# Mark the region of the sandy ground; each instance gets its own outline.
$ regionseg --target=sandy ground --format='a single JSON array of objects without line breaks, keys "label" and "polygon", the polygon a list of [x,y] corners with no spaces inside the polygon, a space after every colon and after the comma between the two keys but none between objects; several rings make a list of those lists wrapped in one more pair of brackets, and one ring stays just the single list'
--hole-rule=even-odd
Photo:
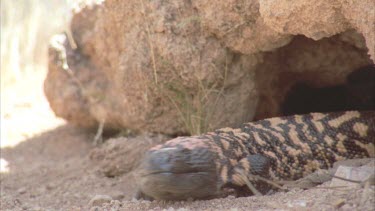
[{"label": "sandy ground", "polygon": [[[138,201],[133,199],[136,190],[133,177],[131,173],[110,178],[101,173],[98,162],[90,159],[89,152],[95,149],[91,142],[94,135],[75,127],[65,125],[49,131],[25,141],[15,147],[2,149],[1,156],[9,162],[9,172],[1,175],[1,210],[9,210],[90,210],[151,210],[268,210],[333,210],[340,206],[340,210],[374,210],[375,192],[374,186],[367,189],[359,188],[323,189],[329,186],[329,182],[324,184],[323,187],[307,190],[295,190],[285,193],[279,193],[268,196],[235,198],[230,196],[226,198],[202,201],[190,201],[182,202]],[[91,206],[90,201],[96,195],[109,195],[113,200],[100,206]]]},{"label": "sandy ground", "polygon": [[[23,95],[14,95],[18,89],[13,87],[7,94],[13,97],[14,101],[6,101],[2,111],[2,139],[1,158],[8,163],[8,167],[2,165],[0,210],[182,210],[338,210],[374,210],[375,204],[375,186],[365,188],[357,186],[348,188],[330,188],[328,182],[319,187],[308,190],[297,189],[284,193],[278,193],[268,196],[235,198],[231,196],[226,198],[200,201],[170,202],[158,201],[138,201],[133,198],[136,188],[132,172],[124,174],[117,174],[113,177],[107,177],[103,171],[103,160],[97,158],[93,159],[93,153],[104,152],[115,153],[102,158],[115,157],[122,150],[143,152],[148,145],[140,145],[128,144],[125,138],[122,147],[116,151],[100,151],[111,143],[107,142],[97,148],[92,143],[94,132],[81,129],[67,124],[53,115],[41,93],[41,84],[39,81],[37,96],[27,93]],[[97,195],[104,195],[111,198],[105,203],[89,203]],[[151,145],[153,140],[160,141],[158,137],[139,136],[134,138],[139,142],[146,141]],[[29,89],[23,85],[20,89],[25,91]],[[111,165],[107,158],[104,165]],[[7,97],[6,93],[2,91],[2,96]]]}]

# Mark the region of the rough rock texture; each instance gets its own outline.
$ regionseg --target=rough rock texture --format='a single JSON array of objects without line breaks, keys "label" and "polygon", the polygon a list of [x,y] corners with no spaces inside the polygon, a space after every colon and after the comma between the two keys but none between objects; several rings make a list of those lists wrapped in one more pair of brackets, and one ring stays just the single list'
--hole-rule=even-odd
[{"label": "rough rock texture", "polygon": [[[280,115],[280,105],[291,86],[297,82],[303,81],[314,86],[328,86],[343,82],[348,74],[358,68],[372,63],[367,53],[375,60],[374,43],[374,11],[370,9],[373,2],[369,0],[358,3],[343,0],[310,2],[306,0],[290,1],[216,1],[214,5],[209,1],[175,1],[167,0],[139,1],[132,0],[128,1],[107,0],[102,4],[84,8],[73,17],[72,30],[79,49],[72,50],[66,41],[50,49],[49,73],[45,82],[45,93],[55,113],[71,122],[90,128],[102,120],[108,128],[127,128],[138,131],[162,132],[168,134],[191,133],[200,133],[215,128],[229,126],[235,127],[244,122],[256,119]],[[68,68],[63,67],[64,49],[66,49]]]},{"label": "rough rock texture", "polygon": [[289,34],[293,35],[302,34],[315,40],[331,36],[349,29],[355,29],[365,37],[366,43],[373,62],[375,59],[375,1],[373,0],[358,1],[348,0],[340,0],[328,1],[320,0],[314,1],[300,0],[294,1],[282,0],[280,1],[266,0],[264,1],[259,1],[260,5],[260,12],[263,19],[267,26],[276,31],[282,34]]}]

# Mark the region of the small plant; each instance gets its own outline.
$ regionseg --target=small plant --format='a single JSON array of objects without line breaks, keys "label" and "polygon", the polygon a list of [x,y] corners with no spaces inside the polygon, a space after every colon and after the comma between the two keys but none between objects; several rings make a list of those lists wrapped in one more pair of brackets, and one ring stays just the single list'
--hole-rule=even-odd
[{"label": "small plant", "polygon": [[207,112],[203,104],[206,104],[202,100],[202,96],[203,94],[201,90],[194,94],[190,93],[185,87],[174,84],[169,84],[165,86],[171,94],[166,95],[169,101],[171,102],[178,112],[183,123],[186,128],[191,135],[200,134],[207,129],[207,120],[206,116]]},{"label": "small plant", "polygon": [[[174,68],[173,61],[171,61],[158,54],[158,49],[154,48],[150,32],[152,31],[150,27],[151,25],[147,21],[144,2],[142,0],[141,4],[146,25],[145,24],[146,37],[150,50],[150,57],[152,64],[154,82],[151,86],[157,90],[166,101],[171,103],[178,113],[181,121],[189,134],[194,135],[201,134],[211,129],[209,123],[213,111],[208,109],[208,104],[210,104],[210,109],[216,106],[223,95],[224,87],[227,75],[227,65],[225,68],[224,75],[217,81],[209,83],[201,80],[198,76],[196,79],[195,88],[191,89],[179,83],[182,79],[181,75],[177,75],[177,79],[171,80],[172,82],[162,82],[159,75],[163,69],[168,69],[172,72],[178,73],[179,71]],[[194,22],[201,24],[200,16],[193,15],[179,21],[175,26],[178,28],[183,28]],[[198,61],[201,60],[199,51],[196,47],[193,40],[191,40],[189,45],[187,58],[194,58]],[[199,72],[192,69],[191,73]],[[186,35],[187,39],[192,35]],[[214,97],[214,103],[210,102]],[[218,70],[218,74],[222,73]]]},{"label": "small plant", "polygon": [[[188,133],[192,135],[196,135],[201,134],[210,130],[210,120],[212,115],[214,114],[215,106],[218,105],[219,100],[223,95],[225,82],[227,75],[227,69],[225,69],[225,73],[220,79],[214,83],[208,84],[203,81],[197,79],[196,87],[193,91],[181,84],[175,82],[171,82],[166,84],[158,90],[162,93],[164,98],[167,98],[169,102],[174,106],[177,111]],[[214,102],[210,102],[213,98]],[[208,108],[213,109],[209,110]]]}]

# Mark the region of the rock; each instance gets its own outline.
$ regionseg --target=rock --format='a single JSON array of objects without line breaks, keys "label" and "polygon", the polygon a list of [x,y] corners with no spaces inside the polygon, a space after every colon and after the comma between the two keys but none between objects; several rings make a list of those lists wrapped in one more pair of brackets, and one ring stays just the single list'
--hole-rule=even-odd
[{"label": "rock", "polygon": [[20,188],[16,191],[20,194],[25,194],[27,191],[28,190],[24,187]]},{"label": "rock", "polygon": [[295,200],[293,201],[288,201],[286,205],[290,208],[305,207],[307,207],[307,203],[308,204],[306,200]]},{"label": "rock", "polygon": [[363,35],[366,41],[366,45],[368,49],[368,53],[371,57],[372,61],[375,61],[375,32],[374,28],[375,22],[375,15],[374,11],[375,3],[373,0],[364,0],[359,2],[343,0],[337,0],[341,5],[341,12],[349,22],[351,27],[356,30]]},{"label": "rock", "polygon": [[90,211],[99,211],[101,208],[102,207],[94,206],[90,208]]},{"label": "rock", "polygon": [[267,26],[276,31],[283,34],[290,34],[295,35],[302,34],[313,39],[317,40],[337,34],[346,30],[351,26],[339,9],[340,8],[340,4],[336,2],[329,2],[322,0],[313,1],[299,0],[291,2],[286,0],[276,1],[268,0],[264,1],[259,1],[260,5],[260,12]]},{"label": "rock", "polygon": [[73,16],[72,29],[78,49],[72,50],[66,40],[61,40],[51,47],[49,53],[49,69],[44,88],[48,100],[56,115],[62,117],[75,124],[86,127],[95,127],[100,122],[105,122],[105,128],[126,128],[136,131],[147,131],[174,135],[179,134],[197,134],[220,127],[238,127],[244,122],[274,116],[281,115],[280,107],[290,88],[297,82],[303,82],[315,87],[331,86],[344,82],[346,76],[356,69],[373,63],[367,54],[371,54],[374,61],[373,38],[374,34],[370,0],[363,1],[357,4],[343,0],[314,2],[305,0],[291,1],[216,1],[214,5],[209,1],[148,1],[141,4],[137,0],[125,1],[106,0],[103,4],[86,7]]},{"label": "rock", "polygon": [[5,159],[1,158],[0,159],[0,173],[8,173],[9,171],[9,165],[7,161]]},{"label": "rock", "polygon": [[92,206],[100,206],[105,203],[110,203],[112,199],[110,196],[106,195],[96,195],[89,201],[89,205]]},{"label": "rock", "polygon": [[339,199],[338,199],[335,201],[334,202],[332,205],[333,205],[335,209],[337,209],[343,206],[344,204],[345,206],[345,202],[346,200],[341,198]]},{"label": "rock", "polygon": [[329,37],[345,31],[349,29],[355,29],[365,37],[367,47],[368,47],[372,60],[375,61],[375,32],[374,28],[375,20],[375,14],[373,11],[375,4],[373,0],[366,0],[359,3],[354,1],[339,0],[331,1],[326,1],[322,0],[314,1],[303,0],[293,1],[284,0],[280,1],[264,0],[266,1],[259,1],[260,5],[260,13],[266,25],[272,29],[282,34],[294,34],[292,35],[302,34],[313,39],[318,40],[324,37]]},{"label": "rock", "polygon": [[277,32],[268,26],[266,24],[261,16],[260,9],[260,1],[245,1],[237,2],[232,0],[230,1],[221,1],[214,4],[208,0],[196,0],[192,2],[199,12],[202,24],[208,32],[216,35],[228,47],[235,51],[241,52],[243,54],[249,54],[272,50],[284,46],[290,42],[293,36]]},{"label": "rock", "polygon": [[366,182],[366,180],[370,178],[374,173],[374,168],[370,166],[354,167],[343,166],[339,166],[335,174],[336,177],[340,177],[346,179],[357,181],[359,181],[357,183],[349,181],[346,181],[339,178],[333,178],[331,183],[330,186],[333,187],[341,186],[354,187],[359,185],[362,183]]},{"label": "rock", "polygon": [[115,192],[117,193],[112,194],[112,197],[113,199],[118,201],[119,200],[125,199],[123,198],[125,197],[124,193],[120,192]]},{"label": "rock", "polygon": [[45,190],[48,190],[49,191],[55,188],[56,186],[56,184],[50,183],[49,183],[45,185]]}]

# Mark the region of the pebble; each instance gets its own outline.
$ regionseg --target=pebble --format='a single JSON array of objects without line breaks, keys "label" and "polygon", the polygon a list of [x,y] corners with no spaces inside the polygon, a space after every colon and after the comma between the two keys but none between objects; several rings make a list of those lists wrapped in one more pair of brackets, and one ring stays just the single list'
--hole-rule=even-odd
[{"label": "pebble", "polygon": [[307,201],[303,200],[297,200],[293,201],[289,201],[287,202],[287,206],[291,208],[300,207],[306,207],[307,205]]},{"label": "pebble", "polygon": [[22,194],[26,193],[26,190],[28,190],[24,187],[20,188],[16,191],[20,194]]},{"label": "pebble", "polygon": [[90,211],[99,211],[100,209],[100,207],[96,206],[94,206],[90,208]]},{"label": "pebble", "polygon": [[3,173],[9,173],[9,165],[7,161],[5,159],[1,158],[0,159],[0,172]]},{"label": "pebble", "polygon": [[112,198],[116,200],[121,200],[126,196],[121,192],[114,192],[116,193],[112,194]]},{"label": "pebble", "polygon": [[100,206],[105,203],[110,203],[112,199],[113,198],[107,195],[97,195],[95,196],[90,200],[89,205],[92,206]]},{"label": "pebble", "polygon": [[344,205],[345,205],[345,199],[339,198],[341,199],[336,200],[333,204],[334,208],[337,209],[338,209]]},{"label": "pebble", "polygon": [[55,188],[55,185],[51,183],[49,185],[48,183],[45,187],[46,190],[51,190]]}]

